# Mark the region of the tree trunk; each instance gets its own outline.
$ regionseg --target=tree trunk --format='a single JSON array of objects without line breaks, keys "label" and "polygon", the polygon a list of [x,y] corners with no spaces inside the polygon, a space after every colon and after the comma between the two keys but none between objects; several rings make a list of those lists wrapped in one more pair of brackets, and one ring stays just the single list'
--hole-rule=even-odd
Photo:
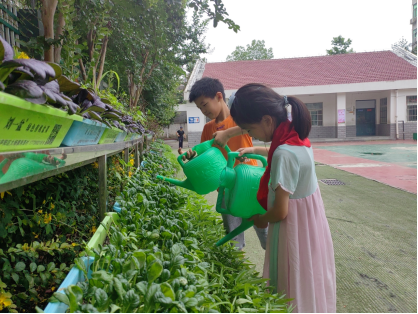
[{"label": "tree trunk", "polygon": [[[103,40],[101,52],[99,57],[100,61],[99,71],[98,74],[97,78],[97,82],[100,82],[103,74],[105,58],[106,56],[108,40],[108,36],[105,36]],[[97,86],[97,88],[100,88],[100,86]]]},{"label": "tree trunk", "polygon": [[[44,28],[44,33],[45,39],[49,39],[54,38],[54,16],[57,6],[58,0],[41,0],[42,4],[42,8],[41,12],[42,16],[42,20]],[[54,60],[54,47],[51,45],[49,49],[44,52],[44,61],[53,62]]]},{"label": "tree trunk", "polygon": [[[62,34],[63,34],[63,29],[65,25],[65,23],[64,16],[62,12],[60,12],[58,18],[58,24],[57,29],[55,34],[55,38],[57,41]],[[60,63],[61,57],[62,43],[62,39],[59,45],[54,48],[54,62],[58,64]]]},{"label": "tree trunk", "polygon": [[82,76],[82,77],[85,83],[87,80],[87,76],[86,72],[82,59],[80,58],[79,60],[80,68]]}]

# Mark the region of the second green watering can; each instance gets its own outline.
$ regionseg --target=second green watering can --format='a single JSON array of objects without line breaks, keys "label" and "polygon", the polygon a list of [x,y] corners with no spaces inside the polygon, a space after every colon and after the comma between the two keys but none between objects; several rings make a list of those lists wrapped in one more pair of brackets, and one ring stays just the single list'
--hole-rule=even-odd
[{"label": "second green watering can", "polygon": [[240,154],[237,152],[230,152],[228,156],[227,166],[223,169],[220,178],[219,191],[216,208],[216,211],[222,214],[228,214],[233,216],[242,218],[242,222],[240,226],[233,230],[215,244],[219,246],[231,240],[239,234],[243,232],[255,224],[251,221],[246,220],[256,214],[263,214],[267,211],[257,202],[257,194],[259,187],[261,178],[264,173],[267,162],[263,156],[252,154],[245,154],[241,157],[260,160],[264,167],[260,167],[244,164],[237,165],[234,169],[235,158]]},{"label": "second green watering can", "polygon": [[[221,151],[217,147],[213,147],[214,139],[204,142],[193,147],[192,150],[196,152],[197,156],[185,163],[182,158],[188,154],[186,152],[180,155],[177,159],[182,168],[187,179],[184,181],[158,176],[156,177],[158,178],[187,189],[194,191],[199,194],[203,195],[215,191],[219,186],[219,178],[222,171],[226,167],[227,162]],[[231,151],[228,146],[225,146],[225,150],[229,153]]]}]

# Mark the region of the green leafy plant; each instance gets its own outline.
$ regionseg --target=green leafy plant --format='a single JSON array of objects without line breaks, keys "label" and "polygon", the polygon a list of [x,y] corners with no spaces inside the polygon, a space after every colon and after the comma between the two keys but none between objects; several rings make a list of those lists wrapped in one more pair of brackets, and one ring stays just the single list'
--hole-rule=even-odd
[{"label": "green leafy plant", "polygon": [[[118,199],[122,208],[117,223],[109,228],[107,242],[93,250],[94,260],[90,279],[65,289],[65,294],[55,293],[51,301],[61,301],[68,305],[70,312],[113,312],[118,310],[122,312],[286,312],[292,310],[283,295],[269,293],[272,287],[265,286],[267,279],[260,278],[254,267],[246,261],[242,252],[229,244],[217,248],[214,244],[224,232],[220,219],[201,196],[157,180],[156,175],[174,175],[175,169],[163,154],[148,153],[146,157],[146,165],[144,169],[138,169],[131,175],[124,178],[127,182]],[[168,152],[169,148],[159,143],[151,145],[151,150]],[[87,275],[87,270],[80,260],[75,264]]]}]

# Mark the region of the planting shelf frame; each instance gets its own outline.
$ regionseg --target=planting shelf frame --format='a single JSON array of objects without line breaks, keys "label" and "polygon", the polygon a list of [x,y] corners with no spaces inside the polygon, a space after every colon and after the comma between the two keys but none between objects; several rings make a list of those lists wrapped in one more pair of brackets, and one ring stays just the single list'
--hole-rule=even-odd
[{"label": "planting shelf frame", "polygon": [[59,155],[64,154],[68,155],[79,154],[81,156],[77,162],[51,170],[17,179],[0,185],[0,193],[19,187],[50,177],[96,162],[98,162],[98,166],[99,176],[98,180],[99,190],[99,212],[100,220],[104,220],[107,210],[107,157],[118,154],[124,150],[124,161],[129,164],[129,149],[134,149],[134,167],[138,168],[143,160],[144,146],[145,143],[145,152],[149,151],[150,147],[150,143],[154,140],[154,137],[146,134],[139,138],[130,141],[107,144],[67,147],[63,147],[48,149],[42,149],[22,151],[5,152],[1,152],[0,156],[5,156],[29,152],[39,153],[47,151],[49,155]]}]

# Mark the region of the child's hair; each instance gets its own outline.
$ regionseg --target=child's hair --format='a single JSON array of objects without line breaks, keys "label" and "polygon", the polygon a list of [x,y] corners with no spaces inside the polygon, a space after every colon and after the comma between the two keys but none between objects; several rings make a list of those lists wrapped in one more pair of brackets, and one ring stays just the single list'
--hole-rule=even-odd
[{"label": "child's hair", "polygon": [[225,99],[225,95],[224,88],[221,82],[217,79],[212,78],[208,77],[205,77],[195,82],[191,89],[191,91],[189,97],[189,102],[192,102],[201,96],[203,96],[211,98],[215,98],[216,94],[221,91],[224,101]]},{"label": "child's hair", "polygon": [[[259,123],[262,119],[263,116],[268,115],[273,117],[276,119],[277,127],[279,124],[287,119],[287,114],[284,97],[280,95],[270,88],[261,84],[253,83],[242,86],[236,93],[230,113],[237,125]],[[307,138],[311,129],[311,116],[306,106],[302,101],[295,97],[288,96],[287,99],[292,109],[292,123],[301,140]]]}]

